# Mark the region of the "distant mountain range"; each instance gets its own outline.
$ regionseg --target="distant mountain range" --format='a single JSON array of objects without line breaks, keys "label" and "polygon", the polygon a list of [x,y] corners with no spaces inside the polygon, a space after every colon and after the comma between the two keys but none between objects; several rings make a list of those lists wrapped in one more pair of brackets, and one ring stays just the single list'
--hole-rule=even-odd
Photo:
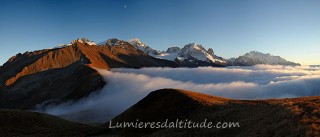
[{"label": "distant mountain range", "polygon": [[129,41],[131,44],[138,49],[146,53],[151,56],[162,59],[176,62],[179,66],[186,67],[210,66],[220,67],[225,66],[226,66],[226,60],[222,58],[215,55],[214,54],[212,49],[207,50],[201,45],[196,43],[192,43],[185,45],[182,49],[179,47],[171,47],[166,50],[168,51],[159,51],[151,48],[145,44],[144,44],[137,39]]},{"label": "distant mountain range", "polygon": [[192,67],[207,66],[222,67],[230,65],[239,65],[243,66],[261,64],[284,65],[299,65],[299,64],[287,61],[279,56],[274,56],[257,52],[251,52],[237,58],[228,60],[214,54],[213,49],[209,48],[208,50],[201,45],[196,43],[191,43],[186,45],[182,48],[176,47],[171,47],[166,51],[160,51],[153,49],[139,40],[135,39],[128,41],[120,40],[113,38],[105,41],[98,44],[85,38],[74,40],[69,44],[63,44],[51,49],[46,49],[30,52],[20,53],[10,58],[4,65],[0,67],[0,108],[29,109],[40,103],[57,103],[69,100],[75,100],[80,99],[103,87],[106,83],[95,69],[107,69],[124,67],[125,68],[158,67]]},{"label": "distant mountain range", "polygon": [[232,58],[228,60],[228,65],[235,66],[250,66],[260,64],[277,65],[285,65],[300,66],[300,64],[285,60],[285,59],[279,56],[274,56],[268,53],[269,54],[265,54],[260,52],[254,51],[250,51],[252,52],[247,53],[244,55],[240,56],[237,58]]},{"label": "distant mountain range", "polygon": [[201,135],[198,129],[187,130],[183,129],[134,129],[130,128],[122,129],[108,129],[108,123],[98,126],[81,124],[64,120],[57,117],[39,113],[22,111],[51,105],[80,100],[99,90],[108,84],[97,71],[97,69],[128,68],[157,67],[193,67],[206,66],[223,67],[233,65],[246,66],[260,64],[285,65],[300,65],[279,57],[254,51],[234,59],[226,59],[214,54],[213,48],[206,49],[202,45],[195,43],[188,44],[183,47],[171,47],[164,51],[158,51],[141,42],[137,39],[126,41],[113,38],[97,44],[85,38],[74,40],[69,44],[62,44],[51,49],[46,49],[30,52],[20,53],[10,58],[0,69],[0,136],[41,136],[45,135],[54,136],[167,136],[236,136],[311,136],[319,136],[319,109],[319,97],[308,97],[292,99],[264,100],[236,100],[216,97],[198,93],[176,89],[164,89],[153,92],[124,112],[113,119],[114,122],[129,121],[157,121],[183,119],[188,119],[200,122],[205,118],[213,122],[220,120],[237,121],[241,122],[241,128],[225,129],[201,129]]},{"label": "distant mountain range", "polygon": [[[128,41],[132,45],[136,48],[151,56],[162,59],[176,62],[180,66],[187,67],[210,66],[250,66],[259,64],[278,65],[290,65],[295,66],[300,64],[285,60],[279,56],[274,56],[270,54],[266,54],[256,51],[252,51],[244,55],[237,58],[226,59],[214,54],[214,50],[211,48],[206,49],[200,44],[194,43],[190,43],[182,47],[183,48],[177,47],[170,47],[165,51],[160,51],[152,48],[142,42],[138,39],[133,39]],[[122,41],[114,38],[98,44],[99,45],[121,45]],[[106,44],[110,42],[112,44]]]}]

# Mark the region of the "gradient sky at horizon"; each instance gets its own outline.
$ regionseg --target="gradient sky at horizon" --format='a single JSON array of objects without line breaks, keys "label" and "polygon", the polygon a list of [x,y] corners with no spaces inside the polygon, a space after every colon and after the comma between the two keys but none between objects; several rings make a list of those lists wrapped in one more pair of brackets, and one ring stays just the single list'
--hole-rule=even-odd
[{"label": "gradient sky at horizon", "polygon": [[143,42],[156,49],[165,50],[171,46],[182,46],[189,43],[194,42],[202,44],[206,48],[213,48],[216,54],[225,58],[236,57],[250,51],[254,50],[275,55],[279,55],[291,61],[298,62],[305,65],[312,65],[320,64],[320,0],[107,0],[0,0],[0,65],[7,61],[10,57],[20,52],[30,51],[54,47],[62,43],[69,43],[74,39],[81,37],[86,37],[98,43],[113,37],[120,39],[127,40],[134,38],[138,38]]}]

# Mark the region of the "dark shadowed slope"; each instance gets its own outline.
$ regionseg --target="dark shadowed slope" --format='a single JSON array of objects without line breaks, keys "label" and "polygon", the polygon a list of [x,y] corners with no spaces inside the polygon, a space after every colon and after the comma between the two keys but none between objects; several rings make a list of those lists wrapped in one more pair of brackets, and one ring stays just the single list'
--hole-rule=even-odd
[{"label": "dark shadowed slope", "polygon": [[[83,52],[82,48],[88,45],[81,43],[76,43],[71,46],[63,48],[37,51],[41,56],[39,56],[33,52],[27,52],[12,58],[1,68],[0,78],[2,82],[0,96],[0,108],[29,109],[40,103],[51,101],[55,101],[69,98],[71,95],[74,98],[80,98],[87,95],[91,92],[103,87],[105,83],[97,71],[90,67],[109,68],[109,67],[106,63],[102,64],[103,62],[99,64],[92,63],[93,58],[88,58]],[[74,97],[73,94],[79,94],[79,97]]]},{"label": "dark shadowed slope", "polygon": [[74,136],[75,137],[81,137],[94,136],[103,135],[107,133],[106,129],[101,127],[92,125],[88,125],[67,121],[57,117],[45,114],[33,112],[14,110],[0,110],[0,136],[5,137],[11,137],[15,136],[16,137],[25,136],[40,137],[44,136],[59,137],[65,136],[66,137]]},{"label": "dark shadowed slope", "polygon": [[62,101],[79,99],[88,95],[92,92],[102,88],[105,84],[102,78],[94,68],[104,69],[108,69],[116,67],[127,67],[131,68],[152,67],[176,67],[176,64],[173,62],[154,58],[138,50],[128,43],[116,46],[98,46],[89,44],[78,40],[73,42],[71,45],[53,49],[42,50],[31,52],[27,52],[23,54],[18,54],[7,61],[0,69],[0,108],[23,109],[28,109],[32,108],[37,104],[55,102],[57,103]]},{"label": "dark shadowed slope", "polygon": [[162,122],[167,119],[173,122],[177,119],[182,120],[188,119],[194,122],[203,122],[206,118],[208,122],[218,123],[216,122],[239,122],[240,127],[231,128],[193,129],[181,129],[175,128],[171,129],[167,128],[163,129],[136,129],[132,128],[116,129],[108,129],[110,123],[100,126],[88,125],[67,121],[57,117],[45,114],[33,112],[14,110],[0,110],[0,136],[78,136],[128,136],[133,137],[148,136],[163,136],[174,137],[197,136],[205,137],[218,136],[229,137],[240,136],[257,136],[261,137],[286,136],[302,136],[319,136],[320,126],[319,116],[320,112],[320,97],[307,97],[288,99],[254,100],[236,100],[217,97],[189,91],[174,89],[162,89],[152,92],[143,99],[121,114],[116,117],[112,120],[113,125],[117,122],[136,122],[136,120],[147,122]]},{"label": "dark shadowed slope", "polygon": [[[137,136],[173,136],[177,137],[190,136],[260,136],[319,136],[320,114],[320,97],[307,97],[291,99],[263,100],[256,100],[252,101],[246,100],[235,100],[216,97],[188,91],[173,89],[161,89],[153,92],[133,106],[112,120],[112,123],[126,121],[126,122],[139,120],[140,121],[164,121],[167,119],[174,122],[178,119],[181,120],[187,119],[193,121],[202,122],[206,119],[214,123],[219,122],[239,122],[241,128],[219,129],[214,128],[212,129],[135,129],[131,128],[119,129],[113,129],[115,134],[123,136],[131,136],[134,134]],[[105,126],[109,126],[108,122]]]}]

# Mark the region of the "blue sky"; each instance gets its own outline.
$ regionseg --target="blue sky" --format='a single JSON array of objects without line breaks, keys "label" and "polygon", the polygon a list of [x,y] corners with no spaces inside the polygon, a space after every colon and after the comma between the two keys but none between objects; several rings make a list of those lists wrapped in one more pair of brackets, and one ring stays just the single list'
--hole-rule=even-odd
[{"label": "blue sky", "polygon": [[96,42],[100,42],[113,37],[120,39],[127,40],[134,38],[140,38],[143,42],[156,49],[164,50],[171,46],[182,46],[188,43],[195,42],[202,44],[206,48],[213,48],[216,54],[225,58],[236,57],[250,51],[255,50],[281,56],[289,60],[305,64],[320,64],[320,0],[112,0],[16,0],[0,0],[0,64],[2,64],[12,56],[20,52],[30,51],[53,47],[62,43],[68,43],[74,39],[81,37],[86,37]]}]

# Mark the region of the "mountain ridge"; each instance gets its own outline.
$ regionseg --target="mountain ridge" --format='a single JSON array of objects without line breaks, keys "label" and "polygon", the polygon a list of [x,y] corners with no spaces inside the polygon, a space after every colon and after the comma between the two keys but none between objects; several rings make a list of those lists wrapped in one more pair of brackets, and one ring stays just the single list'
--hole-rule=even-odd
[{"label": "mountain ridge", "polygon": [[[214,50],[211,48],[206,49],[200,44],[195,43],[191,43],[187,44],[181,48],[176,46],[170,47],[165,51],[156,50],[152,48],[146,44],[140,41],[140,39],[132,39],[128,41],[120,40],[116,38],[112,38],[97,44],[94,42],[86,38],[79,38],[74,40],[69,44],[61,44],[53,49],[60,48],[65,48],[77,42],[84,43],[88,45],[107,46],[117,46],[121,45],[130,44],[137,49],[145,53],[150,56],[161,59],[172,61],[174,61],[184,67],[210,66],[248,66],[261,64],[276,65],[300,65],[300,64],[285,60],[285,59],[279,56],[274,56],[268,53],[266,54],[256,51],[252,51],[236,58],[225,59],[225,58],[218,56],[214,54]],[[256,56],[247,56],[254,52],[261,54]],[[261,55],[265,55],[265,57],[261,59]],[[187,52],[191,50],[195,52]],[[195,48],[189,48],[193,46]],[[11,57],[8,61],[12,59]]]},{"label": "mountain ridge", "polygon": [[118,46],[99,46],[90,44],[91,41],[84,39],[71,41],[72,43],[62,47],[50,49],[39,50],[32,52],[27,52],[23,54],[18,54],[7,61],[0,69],[0,108],[17,109],[31,109],[37,105],[45,102],[50,103],[58,103],[62,101],[75,100],[80,99],[102,88],[106,84],[101,75],[94,69],[107,69],[119,67],[135,68],[148,67],[177,67],[177,64],[171,61],[163,60],[152,57],[139,50],[138,50],[128,43],[124,43]]},{"label": "mountain ridge", "polygon": [[301,66],[301,64],[292,62],[285,59],[279,56],[275,56],[270,54],[270,53],[265,54],[257,51],[250,51],[250,52],[238,57],[239,58],[232,58],[228,60],[228,64],[230,65],[241,66],[250,66],[259,64],[276,65],[288,65],[297,66]]},{"label": "mountain ridge", "polygon": [[[189,128],[185,129],[173,128],[165,128],[153,129],[149,128],[141,129],[133,128],[115,129],[113,134],[121,136],[177,136],[181,137],[186,135],[195,136],[233,136],[306,136],[316,136],[320,135],[320,130],[319,117],[316,116],[319,115],[320,98],[319,96],[285,99],[251,100],[241,100],[222,98],[186,90],[176,89],[160,89],[150,93],[144,98],[134,105],[113,119],[112,118],[112,123],[120,122],[129,122],[139,120],[139,122],[155,122],[169,120],[168,122],[174,122],[177,120],[183,120],[187,119],[199,123],[204,121],[205,119],[214,123],[221,122],[238,122],[240,127],[220,129],[218,128],[209,129]],[[106,127],[110,126],[110,122],[105,124]]]},{"label": "mountain ridge", "polygon": [[[103,87],[106,83],[101,76],[95,69],[105,69],[118,68],[122,67],[127,68],[158,67],[195,67],[204,66],[225,67],[227,63],[217,63],[216,60],[226,60],[215,55],[213,49],[205,49],[202,45],[194,43],[187,44],[181,49],[177,47],[169,48],[167,53],[176,55],[170,60],[162,59],[151,56],[140,49],[137,46],[143,47],[143,49],[149,49],[150,47],[135,39],[136,47],[128,42],[114,38],[108,40],[98,45],[91,41],[85,38],[73,40],[70,44],[61,45],[57,48],[38,50],[31,52],[20,53],[10,58],[4,65],[0,67],[0,108],[30,109],[36,105],[45,102],[54,102],[58,103],[67,100],[78,100]],[[278,58],[283,59],[280,57],[275,57]],[[160,53],[160,55],[165,52]]]},{"label": "mountain ridge", "polygon": [[[214,50],[211,48],[206,49],[200,44],[194,43],[190,43],[185,45],[181,48],[176,46],[170,47],[165,51],[156,50],[152,48],[146,44],[140,41],[140,39],[132,39],[128,41],[128,42],[138,49],[151,56],[162,59],[167,60],[174,61],[182,66],[186,67],[209,66],[213,66],[217,67],[222,66],[249,66],[261,64],[276,65],[291,65],[295,66],[301,64],[289,61],[288,61],[283,58],[279,56],[274,56],[269,53],[265,54],[260,52],[254,51],[250,51],[250,52],[236,58],[225,59],[225,58],[218,56],[214,54]],[[256,56],[248,57],[249,53],[256,54]],[[126,41],[120,40],[124,42]]]}]

